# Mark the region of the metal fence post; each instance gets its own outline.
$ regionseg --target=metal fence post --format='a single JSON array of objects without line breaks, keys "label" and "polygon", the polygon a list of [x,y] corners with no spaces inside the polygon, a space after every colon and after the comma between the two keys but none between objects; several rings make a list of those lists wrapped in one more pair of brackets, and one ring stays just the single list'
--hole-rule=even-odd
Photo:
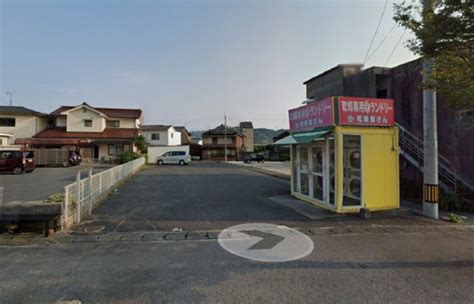
[{"label": "metal fence post", "polygon": [[82,203],[81,196],[81,187],[80,183],[81,177],[81,172],[79,171],[77,171],[76,176],[76,200],[77,198],[76,205],[76,219],[77,223],[80,223],[81,219],[81,207]]},{"label": "metal fence post", "polygon": [[[1,187],[0,185],[0,208],[3,204],[4,200],[4,187]],[[4,208],[0,209],[0,221],[3,217],[3,209]]]},{"label": "metal fence post", "polygon": [[93,187],[92,178],[92,172],[93,174],[92,166],[89,170],[89,216],[92,212],[93,197],[93,193],[92,188]]},{"label": "metal fence post", "polygon": [[102,194],[102,175],[104,174],[100,173],[99,174],[99,196],[103,195]]}]

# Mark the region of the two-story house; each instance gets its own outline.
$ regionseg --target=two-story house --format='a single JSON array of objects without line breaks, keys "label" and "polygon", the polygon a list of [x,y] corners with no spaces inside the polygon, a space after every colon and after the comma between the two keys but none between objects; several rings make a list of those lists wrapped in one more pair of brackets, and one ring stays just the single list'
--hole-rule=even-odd
[{"label": "two-story house", "polygon": [[246,150],[244,144],[244,139],[245,137],[240,130],[236,128],[226,127],[223,124],[211,130],[204,132],[202,136],[201,158],[204,160],[225,160],[225,151],[227,148],[227,160],[240,160],[242,155]]},{"label": "two-story house", "polygon": [[30,137],[48,127],[48,119],[47,115],[21,106],[0,106],[0,146],[12,146],[17,138],[21,138]]},{"label": "two-story house", "polygon": [[55,119],[55,127],[45,129],[37,133],[31,138],[20,139],[15,142],[18,144],[27,144],[33,147],[52,147],[74,149],[79,149],[84,159],[89,159],[106,160],[115,159],[124,152],[129,151],[135,151],[136,148],[133,143],[134,139],[139,133],[139,128],[143,120],[142,110],[136,109],[100,108],[93,107],[85,102],[77,106],[61,106],[49,115]]},{"label": "two-story house", "polygon": [[143,135],[148,146],[176,146],[181,145],[181,132],[176,130],[173,126],[169,125],[140,125],[140,131],[141,135]]}]

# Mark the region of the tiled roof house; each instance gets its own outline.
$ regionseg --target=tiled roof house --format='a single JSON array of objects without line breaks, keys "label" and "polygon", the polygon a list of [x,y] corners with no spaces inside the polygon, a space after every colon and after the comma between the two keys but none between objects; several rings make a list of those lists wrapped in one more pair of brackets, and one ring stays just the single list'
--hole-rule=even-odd
[{"label": "tiled roof house", "polygon": [[134,138],[139,134],[139,128],[143,121],[143,115],[142,110],[136,109],[102,108],[94,107],[86,103],[83,103],[77,106],[62,106],[50,113],[56,123],[54,127],[45,129],[37,133],[31,138],[16,139],[16,144],[25,144],[34,147],[65,147],[69,149],[79,149],[83,157],[103,160],[116,158],[125,151],[135,150],[133,143]]}]

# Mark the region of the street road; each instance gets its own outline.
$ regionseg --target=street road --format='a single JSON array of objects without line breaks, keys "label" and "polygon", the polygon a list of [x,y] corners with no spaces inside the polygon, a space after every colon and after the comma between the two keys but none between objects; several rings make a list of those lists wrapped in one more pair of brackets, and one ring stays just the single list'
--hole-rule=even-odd
[{"label": "street road", "polygon": [[[106,230],[100,235],[57,235],[47,240],[41,236],[33,237],[0,238],[0,303],[55,303],[59,301],[78,300],[84,303],[310,303],[420,303],[474,303],[474,297],[474,228],[470,226],[455,226],[418,218],[396,219],[381,221],[365,221],[351,218],[340,220],[312,221],[296,211],[278,204],[268,198],[288,194],[288,181],[247,171],[238,167],[212,163],[199,163],[184,167],[152,167],[141,172],[130,180],[98,208],[89,223],[76,229],[76,234],[89,226],[106,225]],[[235,255],[223,249],[215,237],[221,229],[247,222],[284,223],[292,227],[302,227],[314,245],[314,251],[298,260],[287,262],[260,262]],[[198,234],[197,230],[215,231],[214,237],[202,238],[180,237],[180,232],[169,233],[173,228],[180,227]],[[246,234],[259,236],[266,235],[249,229]],[[286,243],[279,238],[271,241],[275,244]]]}]

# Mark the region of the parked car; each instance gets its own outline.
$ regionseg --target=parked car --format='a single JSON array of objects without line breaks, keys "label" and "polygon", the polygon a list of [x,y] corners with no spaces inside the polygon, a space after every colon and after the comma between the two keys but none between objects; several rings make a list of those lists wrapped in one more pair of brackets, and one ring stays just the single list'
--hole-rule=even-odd
[{"label": "parked car", "polygon": [[34,155],[32,151],[26,151],[26,152],[15,150],[4,150],[0,152],[0,171],[5,172],[12,172],[15,174],[20,174],[24,172],[29,173],[33,171],[35,167]]},{"label": "parked car", "polygon": [[264,161],[264,157],[263,155],[253,154],[252,155],[244,160],[245,161],[243,162],[248,164],[252,162],[253,161],[260,163],[263,163]]},{"label": "parked car", "polygon": [[171,164],[175,164],[186,165],[191,162],[191,158],[189,154],[187,152],[183,151],[169,151],[158,157],[157,163],[158,165]]}]

